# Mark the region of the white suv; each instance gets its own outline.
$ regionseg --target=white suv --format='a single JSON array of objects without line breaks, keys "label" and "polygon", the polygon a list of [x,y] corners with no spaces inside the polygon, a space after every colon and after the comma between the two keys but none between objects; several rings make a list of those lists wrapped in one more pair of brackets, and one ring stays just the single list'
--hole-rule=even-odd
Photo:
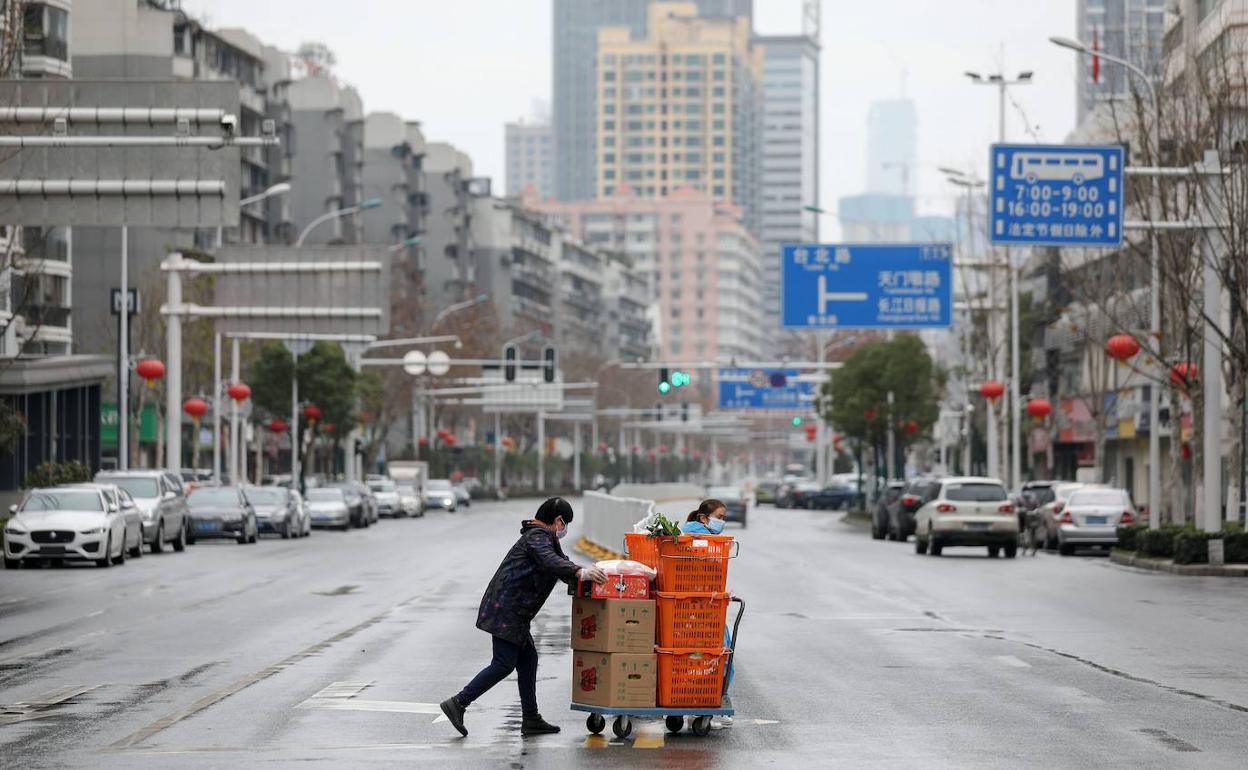
[{"label": "white suv", "polygon": [[987,546],[989,557],[996,557],[1003,549],[1007,558],[1014,558],[1017,554],[1019,527],[1017,515],[1001,481],[993,478],[975,477],[951,477],[940,480],[939,488],[934,497],[923,505],[916,514],[916,553],[939,556],[945,546]]}]

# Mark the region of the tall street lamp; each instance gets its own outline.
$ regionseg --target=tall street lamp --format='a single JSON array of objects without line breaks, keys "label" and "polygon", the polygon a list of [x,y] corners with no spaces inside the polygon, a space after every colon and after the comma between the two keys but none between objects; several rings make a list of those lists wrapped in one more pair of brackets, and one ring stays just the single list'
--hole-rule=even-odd
[{"label": "tall street lamp", "polygon": [[[1150,265],[1151,294],[1150,299],[1150,333],[1156,354],[1155,359],[1159,367],[1163,367],[1160,309],[1161,280],[1160,269],[1159,239],[1155,224],[1161,215],[1160,180],[1153,179],[1149,203]],[[1161,494],[1159,417],[1160,389],[1165,379],[1163,373],[1150,388],[1149,419],[1149,473],[1148,478],[1149,529],[1160,529]],[[1155,126],[1151,134],[1150,151],[1154,164],[1160,166],[1160,135],[1161,129],[1160,94],[1155,81],[1144,69],[1122,58],[1099,51],[1094,52],[1080,41],[1054,35],[1049,42],[1082,55],[1093,55],[1122,66],[1142,81],[1149,93],[1152,102]]]},{"label": "tall street lamp", "polygon": [[312,220],[302,231],[295,242],[296,247],[302,246],[306,238],[314,228],[323,223],[331,220],[354,214],[360,211],[381,207],[383,200],[375,197],[367,199],[356,205],[337,209],[326,213]]},{"label": "tall street lamp", "polygon": [[[1018,277],[1010,259],[1008,249],[1004,250],[1010,296],[1010,394],[1008,406],[1010,419],[1010,467],[1009,482],[1011,486],[1021,482],[1021,444],[1019,437],[1021,426],[1019,383],[1020,369],[1019,354]],[[1008,87],[1031,84],[1034,75],[1033,71],[1022,71],[1011,80],[999,72],[985,76],[975,72],[965,72],[974,84],[992,86],[998,88],[998,136],[1001,143],[1006,142],[1005,105]],[[996,365],[998,371],[1005,367]],[[995,282],[995,274],[990,283]],[[994,309],[992,317],[996,318]]]},{"label": "tall street lamp", "polygon": [[[282,195],[288,193],[291,189],[291,184],[288,182],[281,182],[271,186],[260,193],[240,200],[239,205],[240,209],[258,202],[273,196]],[[223,245],[223,227],[218,225],[216,235],[216,246],[219,250]]]}]

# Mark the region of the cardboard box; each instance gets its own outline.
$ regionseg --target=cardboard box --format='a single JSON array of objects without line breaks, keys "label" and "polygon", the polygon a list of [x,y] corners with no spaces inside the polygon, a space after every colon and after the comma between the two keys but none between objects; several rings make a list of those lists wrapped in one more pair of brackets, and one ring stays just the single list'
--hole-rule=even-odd
[{"label": "cardboard box", "polygon": [[611,653],[616,652],[650,653],[654,650],[657,614],[656,601],[647,599],[598,599],[575,597],[572,604],[571,625],[571,645],[572,649]]},{"label": "cardboard box", "polygon": [[607,579],[603,584],[598,584],[591,581],[579,581],[575,596],[599,599],[646,599],[650,597],[651,589],[650,579],[644,575],[629,575],[617,573],[607,573]]},{"label": "cardboard box", "polygon": [[572,702],[607,707],[654,708],[656,703],[657,679],[657,658],[656,654],[615,653],[575,650],[573,654]]}]

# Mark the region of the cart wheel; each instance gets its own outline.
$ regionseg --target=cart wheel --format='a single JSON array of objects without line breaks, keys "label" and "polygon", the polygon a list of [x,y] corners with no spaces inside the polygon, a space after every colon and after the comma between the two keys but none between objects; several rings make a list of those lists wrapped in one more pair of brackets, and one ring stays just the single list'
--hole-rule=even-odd
[{"label": "cart wheel", "polygon": [[693,721],[691,728],[694,734],[698,736],[705,736],[709,734],[711,729],[711,716],[697,716]]},{"label": "cart wheel", "polygon": [[632,722],[630,717],[621,715],[617,717],[613,722],[612,727],[614,734],[621,739],[627,738],[632,733]]},{"label": "cart wheel", "polygon": [[682,716],[674,715],[670,715],[665,718],[665,723],[668,730],[673,733],[678,733],[683,729],[685,720]]},{"label": "cart wheel", "polygon": [[590,714],[586,721],[586,726],[589,732],[595,734],[599,734],[605,729],[606,721],[602,715],[598,714]]}]

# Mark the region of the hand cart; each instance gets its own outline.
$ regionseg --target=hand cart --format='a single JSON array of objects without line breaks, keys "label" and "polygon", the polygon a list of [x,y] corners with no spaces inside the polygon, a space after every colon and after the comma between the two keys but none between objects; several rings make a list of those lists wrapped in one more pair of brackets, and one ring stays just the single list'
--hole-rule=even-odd
[{"label": "hand cart", "polygon": [[662,707],[643,709],[623,707],[617,708],[571,702],[570,709],[575,711],[590,712],[585,724],[589,732],[599,735],[606,728],[606,716],[614,716],[612,731],[619,738],[624,739],[632,733],[634,718],[665,718],[665,725],[670,732],[677,733],[685,726],[687,716],[691,718],[690,729],[697,736],[707,736],[711,729],[711,718],[715,716],[734,716],[735,712],[727,693],[730,682],[729,675],[738,642],[739,627],[744,611],[744,600],[734,596],[731,601],[739,605],[738,612],[733,624],[731,639],[732,647],[729,652],[724,672],[723,696],[719,707],[696,707],[692,708]]}]

